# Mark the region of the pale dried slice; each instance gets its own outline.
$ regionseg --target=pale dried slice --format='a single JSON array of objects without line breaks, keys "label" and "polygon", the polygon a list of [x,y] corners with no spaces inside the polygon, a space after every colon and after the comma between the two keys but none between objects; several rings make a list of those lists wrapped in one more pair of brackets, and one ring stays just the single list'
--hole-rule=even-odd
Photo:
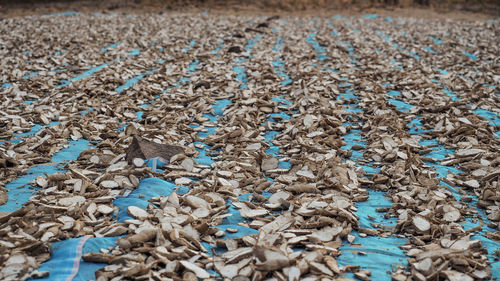
[{"label": "pale dried slice", "polygon": [[195,272],[196,277],[203,279],[210,278],[210,274],[207,271],[191,262],[183,260],[181,260],[180,263],[183,266],[188,270],[193,272],[194,274]]},{"label": "pale dried slice", "polygon": [[272,170],[278,168],[279,161],[277,158],[273,157],[270,157],[262,159],[261,169],[264,171],[267,171]]},{"label": "pale dried slice", "polygon": [[244,209],[240,209],[240,215],[245,218],[255,218],[264,216],[268,214],[269,212],[265,209],[258,209],[242,208]]},{"label": "pale dried slice", "polygon": [[210,204],[205,200],[199,197],[191,195],[187,195],[184,199],[188,205],[189,205],[194,208],[200,208],[211,209]]},{"label": "pale dried slice", "polygon": [[131,206],[127,207],[127,213],[131,216],[137,219],[141,220],[145,220],[150,217],[150,214],[144,210],[138,207],[134,206]]},{"label": "pale dried slice", "polygon": [[105,215],[107,215],[113,213],[114,209],[111,207],[107,205],[106,205],[101,204],[97,206],[97,211]]},{"label": "pale dried slice", "polygon": [[58,203],[63,206],[67,206],[82,205],[84,202],[85,204],[86,198],[83,196],[70,196],[72,197],[67,197],[59,199]]},{"label": "pale dried slice", "polygon": [[132,161],[133,165],[134,165],[139,168],[144,166],[145,163],[144,159],[140,158],[134,158]]},{"label": "pale dried slice", "polygon": [[472,281],[475,279],[470,276],[464,273],[458,271],[452,270],[445,270],[440,273],[444,276],[444,277],[451,281]]},{"label": "pale dried slice", "polygon": [[115,188],[119,187],[119,186],[118,182],[117,182],[113,180],[105,180],[100,183],[101,188],[102,187],[107,188]]},{"label": "pale dried slice", "polygon": [[424,233],[422,232],[426,232],[430,230],[430,224],[428,220],[420,216],[414,216],[412,220],[413,224],[417,230],[418,231]]}]

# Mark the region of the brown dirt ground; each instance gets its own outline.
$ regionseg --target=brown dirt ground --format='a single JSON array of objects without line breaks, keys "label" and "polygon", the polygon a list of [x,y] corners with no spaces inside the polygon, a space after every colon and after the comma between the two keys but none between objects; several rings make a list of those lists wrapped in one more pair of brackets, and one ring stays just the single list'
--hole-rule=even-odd
[{"label": "brown dirt ground", "polygon": [[369,13],[376,13],[382,16],[428,18],[463,20],[486,20],[499,17],[498,11],[496,6],[493,12],[476,12],[438,7],[406,7],[362,5],[327,5],[323,7],[314,6],[308,9],[300,9],[283,6],[267,7],[257,1],[250,4],[239,1],[217,1],[193,4],[177,1],[170,3],[158,1],[137,1],[131,0],[119,1],[115,0],[107,1],[99,1],[85,0],[65,2],[58,1],[41,3],[37,1],[20,2],[8,1],[0,1],[0,18],[7,18],[45,14],[67,11],[94,12],[98,11],[119,12],[132,14],[165,12],[198,12],[205,11],[217,14],[247,14],[272,15],[279,14],[285,16],[328,16],[336,14],[347,15],[359,15]]}]

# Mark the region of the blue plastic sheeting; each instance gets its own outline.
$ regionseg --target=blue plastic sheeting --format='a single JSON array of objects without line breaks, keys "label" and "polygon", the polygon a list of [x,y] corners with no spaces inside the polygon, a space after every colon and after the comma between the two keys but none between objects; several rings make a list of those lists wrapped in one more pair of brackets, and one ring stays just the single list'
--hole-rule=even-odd
[{"label": "blue plastic sheeting", "polygon": [[120,93],[123,91],[128,89],[141,80],[146,76],[149,75],[153,74],[153,71],[149,70],[147,71],[145,71],[145,72],[133,77],[133,78],[128,79],[124,84],[118,87],[117,87],[115,91],[118,93]]},{"label": "blue plastic sheeting", "polygon": [[370,19],[375,19],[379,17],[378,14],[366,14],[362,16],[365,18]]},{"label": "blue plastic sheeting", "polygon": [[[42,265],[41,270],[46,270],[50,271],[50,276],[42,280],[66,280],[69,278],[73,280],[90,280],[95,279],[94,272],[106,264],[88,263],[81,260],[81,254],[89,252],[98,252],[102,248],[106,248],[114,246],[115,242],[118,237],[106,238],[95,238],[81,237],[54,243],[52,247],[53,254],[50,260]],[[118,220],[123,221],[129,217],[125,208],[132,205],[144,208],[150,204],[146,201],[157,196],[168,196],[171,192],[176,191],[181,194],[186,193],[188,188],[180,186],[155,178],[149,178],[141,181],[139,187],[135,190],[131,192],[125,197],[115,199],[114,203],[119,207]],[[51,174],[57,172],[64,172],[56,167],[63,162],[76,159],[80,152],[89,148],[87,140],[80,140],[79,141],[71,142],[69,147],[55,154],[52,159],[53,165],[41,166],[36,166],[29,170],[30,174],[12,183],[18,186],[34,179],[39,175],[44,173]],[[232,102],[225,100],[220,100],[213,106],[215,114],[219,116],[223,115],[223,108]],[[106,65],[89,70],[60,86],[68,85],[72,81],[86,78]],[[31,131],[21,135],[28,135],[39,130],[43,127],[38,125],[33,127]],[[131,86],[139,80],[135,79],[124,86]],[[188,71],[194,71],[197,66],[190,66]],[[137,112],[138,119],[142,118],[142,111]],[[9,202],[0,208],[6,208],[13,202]],[[18,192],[15,196],[16,200],[22,197]],[[194,41],[190,41],[190,49],[195,45]],[[136,55],[137,51],[133,51],[129,54],[132,56]],[[30,191],[28,196],[24,196],[27,201],[31,195]],[[15,191],[26,191],[26,188],[22,188]],[[231,225],[227,227],[235,228],[240,226]],[[139,105],[146,108],[149,105]],[[5,84],[6,88],[11,84]],[[246,232],[243,229],[241,235]],[[247,232],[253,230],[248,228]],[[163,64],[164,60],[159,62]]]},{"label": "blue plastic sheeting", "polygon": [[23,79],[27,79],[37,76],[39,72],[37,71],[33,71],[35,72],[32,72],[28,74],[23,76]]},{"label": "blue plastic sheeting", "polygon": [[[56,87],[61,87],[68,86],[71,82],[79,80],[88,78],[95,73],[108,66],[108,64],[103,64],[85,71],[81,74],[75,77],[70,78],[70,80],[64,80],[60,82],[64,82]],[[151,69],[145,72],[126,81],[124,85],[117,87],[116,91],[121,92],[131,87],[136,83],[142,79],[147,75],[150,75],[154,73]],[[139,55],[140,51],[136,49],[132,49],[127,56],[132,57]],[[109,46],[100,52],[105,52],[109,49],[118,46],[120,41]],[[116,62],[120,61],[120,57],[114,60]],[[160,63],[162,62],[157,62]]]},{"label": "blue plastic sheeting", "polygon": [[426,157],[430,157],[438,160],[442,160],[451,155],[454,153],[454,150],[445,148],[444,146],[438,143],[436,139],[431,139],[427,140],[423,140],[419,142],[420,145],[427,146],[431,146],[432,144],[432,151],[424,155]]},{"label": "blue plastic sheeting", "polygon": [[104,53],[105,53],[111,49],[115,48],[116,47],[121,44],[121,42],[117,42],[115,43],[114,43],[104,48],[99,52]]},{"label": "blue plastic sheeting", "polygon": [[[283,169],[290,169],[292,164],[288,161],[283,161],[279,159],[283,158],[279,155],[280,150],[279,146],[275,145],[273,142],[276,136],[280,134],[278,131],[267,131],[264,135],[265,140],[269,147],[266,151],[266,155],[270,155],[274,157],[278,158],[279,162],[278,163],[278,168]],[[272,121],[272,123],[277,123],[274,121]]]},{"label": "blue plastic sheeting", "polygon": [[282,104],[282,106],[289,107],[289,105],[293,104],[292,103],[292,102],[286,99],[282,96],[277,96],[279,97],[275,97],[271,98],[271,101],[277,102]]},{"label": "blue plastic sheeting", "polygon": [[46,278],[40,280],[71,280],[77,274],[84,244],[88,237],[84,236],[79,238],[69,239],[64,241],[53,243],[51,248],[52,252],[51,259],[43,264],[38,270],[45,271],[49,271],[50,275]]},{"label": "blue plastic sheeting", "polygon": [[462,50],[462,54],[463,54],[468,57],[474,61],[478,60],[477,59],[477,56],[473,54],[466,51]]},{"label": "blue plastic sheeting", "polygon": [[[364,238],[359,236],[360,235],[355,231],[352,233],[357,239],[353,242],[361,245],[349,245],[345,240],[343,246],[339,247],[343,254],[337,258],[339,265],[344,266],[350,264],[356,264],[361,265],[362,269],[367,269],[372,271],[372,280],[389,280],[391,275],[386,272],[390,272],[393,265],[402,264],[406,264],[406,256],[398,246],[402,245],[406,243],[406,239],[398,238],[394,236],[384,237],[369,236]],[[387,225],[395,225],[395,218],[386,219],[382,213],[375,212],[377,208],[384,208],[392,206],[392,203],[384,196],[384,192],[370,191],[367,202],[360,202],[355,205],[359,209],[356,213],[359,217],[360,227],[373,229]],[[365,147],[367,143],[362,140],[360,134],[360,130],[351,130],[349,134],[345,135],[346,146],[341,148],[351,147],[355,144]],[[361,165],[357,163],[356,166],[363,168],[367,174],[379,173],[379,169],[366,165]],[[356,162],[362,161],[363,151],[354,151],[350,159]],[[353,274],[348,274],[348,277],[353,277]]]},{"label": "blue plastic sheeting", "polygon": [[45,173],[50,174],[55,173],[59,171],[56,167],[51,165],[45,166],[36,166],[28,169],[27,174],[16,179],[6,184],[5,188],[8,192],[8,200],[5,204],[0,206],[0,212],[12,212],[22,207],[24,203],[28,202],[30,197],[33,196],[34,191],[29,183],[33,181],[37,177]]},{"label": "blue plastic sheeting", "polygon": [[183,48],[182,51],[182,52],[186,53],[192,49],[195,46],[196,42],[197,41],[191,40],[189,43],[188,47]]},{"label": "blue plastic sheeting", "polygon": [[445,88],[446,89],[442,89],[442,90],[446,95],[450,97],[452,101],[457,101],[461,99],[457,97],[453,92],[453,91],[450,90]]},{"label": "blue plastic sheeting", "polygon": [[429,36],[429,37],[436,45],[440,45],[442,44],[442,40],[439,39],[433,36]]},{"label": "blue plastic sheeting", "polygon": [[488,120],[490,125],[493,126],[500,126],[500,119],[496,113],[480,108],[476,108],[478,109],[473,110],[474,113]]},{"label": "blue plastic sheeting", "polygon": [[[137,121],[141,120],[144,114],[144,112],[140,110],[138,111],[136,111],[136,115],[137,117],[136,119]],[[147,104],[142,104],[137,106],[144,108],[147,108],[151,105]]]},{"label": "blue plastic sheeting", "polygon": [[8,202],[0,206],[0,212],[12,212],[17,210],[33,196],[36,190],[30,183],[39,176],[43,176],[45,174],[52,174],[58,172],[65,172],[59,166],[63,164],[67,161],[72,161],[77,159],[80,153],[87,149],[91,148],[88,141],[80,138],[80,140],[68,142],[68,147],[63,149],[52,156],[52,160],[50,164],[38,165],[28,169],[27,174],[6,184],[5,188],[8,192]]},{"label": "blue plastic sheeting", "polygon": [[[360,136],[361,130],[357,129],[352,129],[345,135],[344,136],[344,140],[346,143],[345,145],[341,147],[343,150],[352,151],[351,160],[356,161],[358,161],[362,159],[364,154],[362,150],[352,150],[352,147],[356,145],[356,146],[360,146],[365,147],[366,145],[366,141],[363,141],[361,135]],[[343,126],[347,126],[352,125],[352,123],[344,123]]]},{"label": "blue plastic sheeting", "polygon": [[[500,261],[496,255],[495,250],[500,249],[500,243],[499,243],[484,236],[486,231],[495,233],[499,230],[491,228],[487,225],[483,225],[480,232],[476,235],[472,235],[471,239],[476,239],[480,240],[484,248],[486,248],[488,252],[488,259],[491,264],[491,268],[492,278],[500,279]],[[469,229],[478,226],[479,222],[474,223],[468,218],[467,221],[461,224],[463,225],[464,229]],[[486,224],[490,222],[487,218],[485,213],[483,209],[478,209],[478,212],[481,216]],[[476,205],[477,201],[477,197],[473,195],[473,200],[470,204]]]},{"label": "blue plastic sheeting", "polygon": [[[87,254],[91,252],[100,252],[101,249],[106,249],[114,247],[116,240],[121,237],[104,237],[100,238],[89,238],[83,246],[83,254]],[[86,262],[80,259],[80,268],[77,274],[73,280],[76,281],[80,281],[95,280],[95,272],[99,269],[107,265],[108,264]]]},{"label": "blue plastic sheeting", "polygon": [[[199,62],[198,60],[194,60],[188,67],[186,73],[188,75],[192,74],[195,71],[199,64]],[[187,82],[191,81],[189,77],[184,76],[183,78],[182,76],[176,86],[176,88],[187,83]]]},{"label": "blue plastic sheeting", "polygon": [[[410,50],[406,50],[400,47],[397,43],[393,42],[392,41],[390,37],[377,30],[376,33],[378,36],[382,37],[385,41],[389,43],[395,48],[399,51],[403,52],[404,51],[411,56],[417,60],[419,60],[422,58],[415,52]],[[402,66],[398,66],[395,68],[399,69],[402,69]]]},{"label": "blue plastic sheeting", "polygon": [[167,196],[175,191],[180,194],[184,194],[188,192],[189,188],[181,186],[176,185],[171,182],[165,181],[158,178],[146,178],[142,179],[137,189],[131,191],[127,196],[118,198],[113,201],[114,205],[120,207],[117,216],[118,222],[123,222],[128,219],[134,219],[129,216],[126,210],[128,206],[136,206],[145,210],[149,204],[148,200],[154,197],[163,196]]},{"label": "blue plastic sheeting", "polygon": [[[391,270],[393,265],[407,263],[405,253],[397,246],[405,244],[407,240],[393,236],[385,237],[375,237],[369,236],[364,238],[360,237],[356,230],[351,233],[356,237],[355,243],[360,243],[360,245],[350,245],[346,240],[340,248],[342,254],[337,259],[339,265],[344,266],[350,264],[354,264],[361,265],[362,269],[372,270],[372,280],[390,280],[391,275],[386,272]],[[367,202],[360,202],[355,205],[359,210],[355,213],[359,216],[360,227],[372,229],[386,225],[395,225],[395,218],[385,219],[384,214],[375,212],[377,208],[384,208],[392,206],[392,202],[385,197],[383,192],[373,191],[369,191]],[[350,160],[355,162],[356,166],[360,167],[368,174],[373,174],[377,173],[381,170],[369,164],[362,164],[363,159],[364,149],[358,150],[351,150],[354,145],[366,148],[367,142],[362,138],[360,129],[351,129],[344,137],[345,145],[341,147],[342,149],[352,151]],[[363,122],[355,117],[356,113],[364,111],[358,106],[357,102],[358,98],[354,89],[346,89],[345,93],[341,93],[336,99],[350,101],[346,110],[352,113],[350,122],[344,122],[342,126],[361,126]],[[343,87],[351,87],[354,85],[346,79],[347,82],[341,83]],[[389,91],[390,94],[396,96],[401,94],[397,91]],[[354,49],[348,54],[352,58],[354,55]],[[354,278],[353,274],[349,273],[348,277]],[[361,252],[367,255],[359,254]]]},{"label": "blue plastic sheeting", "polygon": [[252,49],[262,37],[264,35],[260,34],[257,34],[259,35],[256,35],[254,39],[248,41],[246,46],[245,47],[245,51],[247,52],[251,52]]},{"label": "blue plastic sheeting", "polygon": [[[338,258],[339,265],[360,264],[362,268],[371,270],[373,280],[389,280],[391,267],[396,264],[406,264],[404,252],[397,246],[404,244],[407,240],[392,236],[385,238],[371,236],[363,238],[353,231],[358,246],[344,244],[340,249],[344,253]],[[64,280],[72,274],[76,277],[72,280],[85,280],[94,279],[94,271],[106,265],[83,262],[79,257],[81,247],[83,253],[92,251],[97,252],[102,248],[113,247],[117,238],[91,238],[86,241],[86,236],[74,239],[55,243],[52,248],[54,254],[51,260],[43,265],[42,270],[50,270],[51,276],[46,280]],[[141,180],[139,187],[125,196],[114,200],[115,205],[119,207],[117,218],[119,222],[130,218],[126,211],[126,207],[131,206],[146,208],[149,204],[148,200],[157,196],[167,196],[176,190],[182,195],[190,189],[172,183],[155,178],[149,178]],[[383,214],[377,213],[375,209],[389,207],[393,204],[385,197],[383,192],[369,191],[369,201],[357,203],[360,226],[367,228],[374,228],[386,225],[395,225],[395,218],[386,219]],[[239,237],[258,233],[258,231],[250,228],[240,226],[237,224],[246,221],[231,204],[228,210],[231,216],[224,219],[223,224],[216,227],[220,229],[237,228],[239,232],[227,234],[224,239]],[[354,144],[366,147],[366,142],[362,139],[360,130],[352,129],[343,137],[347,144],[344,149],[350,149]],[[438,145],[426,156],[441,160],[445,154],[453,154],[453,150],[447,149],[433,140],[423,140],[422,145]],[[203,114],[212,122],[216,122],[223,113],[226,106],[231,104],[231,100],[219,100],[213,106],[213,114]],[[279,147],[271,143],[279,135],[279,131],[266,131],[264,137],[270,147],[265,153],[279,158]],[[247,82],[246,69],[241,65],[244,59],[236,59],[233,68],[237,78],[242,84],[242,89],[247,88]],[[363,150],[353,151],[352,160],[367,173],[377,173],[380,169],[359,163],[363,158]],[[195,145],[204,145],[203,149],[197,148],[199,154],[196,161],[201,164],[209,165],[214,161],[207,155],[208,145],[196,141]],[[328,57],[325,49],[314,40],[316,33],[311,33],[308,42],[314,46],[317,57],[321,61]],[[285,62],[279,57],[271,63],[276,74],[287,81],[292,79],[284,79],[286,74],[284,70]],[[417,117],[410,122],[410,133],[421,134],[429,131],[422,126],[421,118]],[[277,122],[291,119],[288,114],[282,112],[268,115],[268,122]],[[353,89],[349,89],[338,97],[355,102],[358,98]],[[408,110],[413,106],[397,99],[389,99],[394,101],[399,111]],[[491,249],[498,248],[498,244],[482,236],[477,237]],[[291,102],[281,96],[271,99],[286,108]],[[350,104],[346,110],[354,114],[364,111],[355,104]],[[199,132],[199,136],[203,138],[214,132],[218,127],[203,127],[208,132]],[[481,111],[490,122],[497,122],[498,118],[494,113]],[[441,178],[447,172],[461,172],[451,167],[443,167],[443,172],[438,174]],[[248,42],[245,50],[250,52],[252,47],[256,44],[260,37]],[[340,42],[348,47],[349,55],[354,62],[354,50],[349,43]],[[195,70],[197,66],[197,60],[188,67],[187,74]],[[161,163],[148,160],[148,166],[154,165],[154,168],[161,168]],[[392,97],[400,96],[399,91],[389,91],[388,95]],[[280,168],[286,167],[290,168],[291,164],[280,160]],[[281,49],[279,36],[278,41],[273,50],[277,52]],[[249,193],[238,197],[240,201],[248,200]],[[211,245],[203,243],[211,256]],[[338,86],[345,87],[352,87],[348,81]],[[137,120],[142,118],[143,111],[137,111]],[[493,264],[493,272],[499,267],[498,262]],[[440,164],[434,163],[427,163],[438,169]],[[189,81],[185,76],[179,80],[183,83]],[[408,52],[414,57],[419,59],[418,55],[414,52]],[[74,271],[76,260],[80,270]],[[217,254],[226,250],[215,248]],[[190,50],[194,45],[194,40],[186,50]],[[364,17],[371,18],[378,17],[372,14]],[[362,124],[345,123],[344,126]],[[60,155],[60,159],[66,159],[64,155]],[[394,47],[401,49],[395,42]],[[360,255],[360,251],[368,255]],[[142,77],[131,84],[137,83]]]},{"label": "blue plastic sheeting", "polygon": [[226,107],[232,104],[232,101],[227,99],[220,99],[215,102],[212,107],[214,112],[216,116],[222,116],[224,112]]},{"label": "blue plastic sheeting", "polygon": [[439,74],[444,75],[448,74],[448,71],[438,68],[435,68],[441,73]]},{"label": "blue plastic sheeting", "polygon": [[[154,157],[156,158],[147,159],[146,164],[147,167],[152,168],[150,169],[154,172],[161,172],[164,166],[168,164],[168,161],[160,157]],[[164,162],[165,161],[167,162]]]},{"label": "blue plastic sheeting", "polygon": [[224,42],[221,40],[218,44],[216,48],[217,49],[212,50],[211,53],[217,56],[221,56],[218,53],[221,49],[223,45]]},{"label": "blue plastic sheeting", "polygon": [[[445,166],[438,162],[455,153],[454,149],[446,149],[443,145],[438,143],[436,139],[426,139],[419,142],[422,146],[431,146],[432,151],[424,156],[431,157],[437,160],[437,162],[424,162],[437,172],[437,178],[444,178],[450,173],[459,174],[464,172],[452,166]],[[491,264],[491,268],[492,278],[500,278],[500,262],[495,256],[494,250],[500,248],[500,243],[489,239],[484,236],[486,231],[496,232],[496,229],[492,229],[486,225],[483,225],[481,230],[478,234],[471,237],[471,239],[479,239],[488,252],[488,258]],[[473,110],[472,112],[488,120],[491,126],[496,126],[500,125],[500,119],[497,114],[481,108]],[[409,123],[409,134],[421,135],[433,130],[429,129],[425,129],[421,121],[422,117],[417,117]],[[477,208],[477,202],[478,198],[475,194],[469,193],[464,194],[474,199],[468,205],[473,206],[476,212],[484,223],[488,225],[489,221],[484,210]],[[458,189],[442,181],[438,184],[450,190],[457,201],[460,201],[463,195]],[[471,218],[466,218],[466,221],[461,223],[465,230],[479,225],[479,222],[472,222]],[[461,100],[450,90],[445,88],[441,90],[454,101]],[[462,53],[473,60],[478,60],[475,55],[462,51]],[[438,45],[442,44],[441,40],[431,36],[429,37]],[[446,70],[435,68],[443,75],[449,74]],[[496,132],[495,136],[500,139],[500,134]],[[437,86],[441,84],[437,81],[433,81]]]},{"label": "blue plastic sheeting", "polygon": [[[487,232],[485,231],[496,232],[497,230],[491,228],[486,225],[484,225],[479,233],[471,237],[471,239],[477,239],[481,241],[483,245],[488,251],[488,258],[491,263],[492,278],[500,278],[500,262],[495,257],[495,249],[500,249],[500,243],[489,239],[483,235]],[[432,155],[435,159],[441,160],[445,159],[446,155],[455,153],[450,149],[446,149],[434,139],[429,140],[420,141],[420,144],[425,146],[432,145],[437,147],[432,147],[433,151],[428,154]],[[438,173],[437,178],[445,178],[449,172],[456,174],[463,172],[453,167],[445,166],[438,163],[434,163],[426,162],[426,164],[434,168]],[[473,207],[484,223],[488,224],[489,222],[484,210],[477,208],[477,195],[468,193],[464,195],[474,198],[469,204],[469,206]],[[452,191],[454,198],[458,201],[460,201],[463,195],[454,187],[440,180],[439,185],[447,188]],[[465,230],[477,226],[479,222],[473,223],[470,218],[466,218],[466,221],[461,223]]]},{"label": "blue plastic sheeting", "polygon": [[65,16],[76,15],[80,13],[76,11],[69,11],[68,12],[64,12],[56,13],[48,14],[45,16]]},{"label": "blue plastic sheeting", "polygon": [[[272,64],[274,72],[282,79],[281,84],[283,86],[285,86],[293,82],[287,74],[286,75],[285,68],[285,63],[280,54],[271,64]],[[281,52],[282,47],[283,49],[284,42],[280,35],[279,37],[278,35],[276,44],[273,48],[273,51],[277,52]]]},{"label": "blue plastic sheeting", "polygon": [[[234,207],[231,203],[231,199],[227,202],[229,205],[228,212],[231,216],[224,218],[221,225],[218,225],[217,228],[225,231],[228,228],[234,228],[239,230],[235,233],[227,233],[224,237],[224,239],[232,239],[241,237],[247,235],[251,235],[260,233],[257,230],[250,228],[238,225],[238,224],[243,222],[245,223],[249,223],[252,221],[242,217],[239,210]],[[240,201],[248,201],[250,193],[239,196],[238,199]],[[217,248],[216,247],[218,253],[221,253],[227,251],[224,249]],[[263,196],[267,198],[272,194],[263,192]],[[204,244],[205,247],[215,248],[215,247],[208,244]]]},{"label": "blue plastic sheeting", "polygon": [[[236,75],[235,78],[241,82],[240,90],[241,89],[246,89],[248,88],[247,84],[248,78],[247,80],[246,70],[243,66],[239,65],[234,65],[233,68],[233,73],[234,71]],[[236,64],[241,64],[243,60],[238,58],[234,60]]]},{"label": "blue plastic sheeting", "polygon": [[409,54],[417,60],[420,60],[421,58],[417,53],[412,51],[408,51]]},{"label": "blue plastic sheeting", "polygon": [[333,30],[329,33],[332,35],[336,37],[339,35],[339,34],[336,28],[330,20],[328,20],[327,23],[332,29]]},{"label": "blue plastic sheeting", "polygon": [[53,243],[51,248],[52,252],[51,259],[43,264],[38,270],[51,272],[49,276],[38,280],[45,281],[60,281],[67,280],[80,281],[95,280],[95,271],[107,265],[107,264],[85,262],[81,257],[84,254],[92,252],[100,252],[100,249],[106,249],[114,246],[118,237],[94,238],[89,238],[89,236],[82,236],[84,237],[75,238]]},{"label": "blue plastic sheeting", "polygon": [[196,60],[194,61],[189,65],[187,70],[187,74],[192,74],[192,72],[194,72],[199,64],[199,62],[200,61]]},{"label": "blue plastic sheeting", "polygon": [[413,105],[403,102],[403,101],[391,98],[387,100],[389,101],[388,102],[396,107],[397,109],[398,110],[402,112],[408,112],[413,106]]},{"label": "blue plastic sheeting", "polygon": [[399,63],[398,62],[394,60],[392,63],[395,65],[393,67],[398,70],[403,70],[404,68],[404,66]]},{"label": "blue plastic sheeting", "polygon": [[274,157],[277,157],[279,153],[280,149],[279,146],[276,145],[271,142],[275,139],[275,136],[279,135],[279,132],[277,131],[267,131],[264,135],[265,141],[270,144],[269,148],[267,149],[266,150],[266,155],[270,155]]},{"label": "blue plastic sheeting", "polygon": [[430,47],[426,47],[423,49],[430,53],[435,54],[439,54],[438,52]]},{"label": "blue plastic sheeting", "polygon": [[23,133],[17,134],[14,135],[13,139],[12,139],[8,141],[0,141],[0,144],[7,142],[15,144],[22,142],[24,138],[31,136],[35,134],[41,130],[42,128],[54,126],[60,123],[57,121],[53,121],[46,125],[39,125],[37,124],[31,127],[29,131]]},{"label": "blue plastic sheeting", "polygon": [[350,112],[355,114],[358,113],[363,112],[363,110],[362,109],[350,106],[349,107],[345,109],[345,111]]},{"label": "blue plastic sheeting", "polygon": [[346,42],[339,40],[339,43],[345,46],[348,51],[348,55],[351,56],[355,55],[354,54],[354,49],[350,43],[348,42]]},{"label": "blue plastic sheeting", "polygon": [[[246,59],[239,58],[235,58],[234,62],[233,63],[233,71],[236,75],[235,78],[241,83],[240,88],[241,89],[248,89],[248,84],[247,86],[248,78],[246,72],[246,68],[242,65],[245,60],[246,62]],[[249,40],[246,45],[245,47],[245,51],[250,53],[252,49],[262,37],[262,34],[259,34],[255,36],[253,40]],[[248,56],[251,58],[251,55]]]},{"label": "blue plastic sheeting", "polygon": [[391,90],[386,94],[391,97],[396,97],[401,95],[402,94],[398,91],[394,90]]},{"label": "blue plastic sheeting", "polygon": [[129,52],[129,56],[131,57],[139,55],[141,52],[137,49],[133,49]]},{"label": "blue plastic sheeting", "polygon": [[[72,239],[56,243],[53,246],[54,256],[44,265],[51,273],[48,280],[65,280],[69,276],[74,276],[74,280],[95,280],[94,272],[105,266],[105,264],[93,263],[87,263],[75,256],[79,244],[86,238],[82,237],[76,239]],[[168,196],[174,191],[180,194],[185,194],[190,190],[186,187],[178,186],[173,183],[156,178],[148,178],[141,180],[138,188],[114,200],[114,205],[119,207],[117,217],[119,223],[131,218],[128,214],[126,208],[129,206],[136,206],[145,209],[149,204],[148,200],[154,197],[161,196]],[[92,252],[99,252],[101,248],[106,248],[113,247],[118,236],[110,238],[89,238],[83,245],[83,253]],[[222,116],[224,107],[232,103],[228,100],[219,100],[213,106],[214,113],[218,116]],[[153,170],[159,169],[166,164],[156,159],[151,159],[147,161],[147,166],[152,167]],[[204,151],[200,156],[204,160],[211,159],[207,155],[203,156]],[[79,260],[79,268],[75,268],[74,260]],[[138,119],[142,118],[142,111],[137,111]],[[60,270],[54,270],[54,266],[63,265],[67,267],[61,266]],[[144,104],[138,106],[146,108],[150,105]],[[235,228],[240,226],[231,225],[227,227]],[[73,260],[73,268],[67,266],[72,264]],[[243,229],[241,233],[246,233]]]},{"label": "blue plastic sheeting", "polygon": [[[391,237],[384,238],[375,236],[361,237],[355,232],[353,233],[356,238],[355,243],[360,243],[360,246],[342,246],[338,249],[342,250],[342,255],[337,258],[339,266],[354,265],[361,265],[362,270],[370,270],[372,273],[371,277],[373,281],[382,281],[391,280],[391,272],[397,265],[406,264],[406,256],[402,250],[398,247],[406,243],[406,239]],[[354,278],[354,274],[348,272],[347,277]]]},{"label": "blue plastic sheeting", "polygon": [[[398,247],[406,243],[406,239],[392,236],[385,238],[374,236],[361,237],[354,231],[355,241],[352,243],[357,243],[361,244],[360,246],[354,245],[344,245],[339,248],[343,253],[338,260],[340,266],[344,266],[350,264],[355,264],[362,265],[362,269],[367,269],[372,271],[372,280],[390,280],[391,276],[390,272],[392,267],[401,264],[406,264],[406,256],[402,250]],[[392,206],[392,202],[385,197],[385,192],[377,191],[369,191],[369,200],[365,202],[360,202],[355,205],[359,209],[356,213],[359,217],[360,227],[373,229],[372,224],[379,226],[393,226],[397,223],[395,218],[385,219],[384,214],[376,211],[379,208],[388,208]],[[353,277],[353,274],[348,274],[349,277]]]},{"label": "blue plastic sheeting", "polygon": [[61,84],[56,87],[61,87],[68,86],[71,82],[79,80],[88,78],[89,77],[93,74],[104,68],[108,66],[107,64],[103,64],[85,71],[81,74],[75,77],[70,78],[70,80],[64,80],[62,84]]},{"label": "blue plastic sheeting", "polygon": [[326,55],[327,50],[318,43],[315,38],[316,38],[316,32],[314,31],[308,34],[310,35],[306,38],[306,42],[312,45],[316,54],[316,57],[321,61],[323,61],[329,57],[330,56]]},{"label": "blue plastic sheeting", "polygon": [[386,42],[390,43],[391,41],[390,37],[377,30],[375,33],[379,36],[383,38]]},{"label": "blue plastic sheeting", "polygon": [[354,94],[355,92],[355,90],[347,89],[344,93],[340,93],[338,97],[336,98],[339,100],[358,100],[359,98]]}]

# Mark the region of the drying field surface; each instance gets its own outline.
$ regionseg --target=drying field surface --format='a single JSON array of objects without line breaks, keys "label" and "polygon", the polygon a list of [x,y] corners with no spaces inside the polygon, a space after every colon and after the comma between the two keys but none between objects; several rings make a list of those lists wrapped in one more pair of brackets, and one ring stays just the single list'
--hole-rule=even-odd
[{"label": "drying field surface", "polygon": [[0,20],[0,280],[24,280],[32,277],[47,280],[387,280],[487,280],[500,278],[500,153],[500,52],[498,20],[468,21],[419,19],[378,16],[276,17],[198,13],[129,14],[70,12]]}]

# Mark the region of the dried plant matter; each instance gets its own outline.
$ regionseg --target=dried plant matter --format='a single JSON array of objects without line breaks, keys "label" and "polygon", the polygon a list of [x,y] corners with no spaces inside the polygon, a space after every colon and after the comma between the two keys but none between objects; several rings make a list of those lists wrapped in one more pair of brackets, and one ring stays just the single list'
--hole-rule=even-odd
[{"label": "dried plant matter", "polygon": [[[360,248],[356,255],[374,255],[363,249],[363,238],[406,237],[403,249],[409,264],[383,268],[396,280],[485,280],[492,276],[489,258],[494,254],[475,235],[499,241],[500,202],[498,141],[498,45],[493,40],[499,22],[426,21],[361,17],[335,18],[223,16],[210,14],[121,15],[123,14],[80,14],[71,16],[6,19],[0,29],[1,80],[12,84],[0,88],[0,139],[0,182],[0,204],[14,198],[7,197],[16,178],[29,176],[33,196],[23,206],[0,214],[0,280],[21,280],[48,274],[34,270],[51,257],[50,246],[55,242],[78,237],[120,237],[113,247],[83,256],[84,261],[107,264],[96,272],[97,280],[190,280],[223,278],[229,280],[347,280],[345,274],[351,272],[360,280],[369,280],[378,273],[362,264],[346,264],[344,245]],[[134,193],[141,206],[114,206],[113,201],[136,192],[142,178],[155,177],[177,184],[174,192],[150,197]],[[381,191],[390,204],[368,215],[360,209],[371,203],[373,190]],[[163,171],[147,168],[146,160],[157,156],[164,159]],[[89,145],[77,152],[77,144]],[[465,222],[478,223],[466,229]]]}]

